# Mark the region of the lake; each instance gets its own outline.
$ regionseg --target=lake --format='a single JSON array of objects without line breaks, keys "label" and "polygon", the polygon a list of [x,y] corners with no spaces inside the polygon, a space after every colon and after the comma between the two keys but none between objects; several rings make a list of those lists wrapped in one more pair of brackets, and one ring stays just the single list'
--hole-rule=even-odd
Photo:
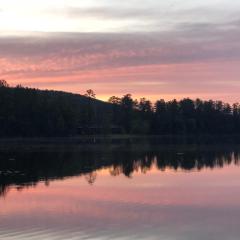
[{"label": "lake", "polygon": [[1,146],[0,152],[0,240],[51,240],[84,239],[88,240],[119,239],[198,240],[239,240],[240,232],[239,224],[240,214],[240,149],[238,145],[226,144],[168,144],[136,143],[126,142],[111,144],[28,144]]}]

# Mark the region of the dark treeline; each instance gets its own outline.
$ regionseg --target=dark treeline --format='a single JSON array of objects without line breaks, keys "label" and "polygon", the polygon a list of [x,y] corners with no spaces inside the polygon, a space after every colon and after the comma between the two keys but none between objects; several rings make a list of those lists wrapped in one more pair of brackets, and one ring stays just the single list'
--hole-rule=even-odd
[{"label": "dark treeline", "polygon": [[4,137],[29,136],[27,137],[50,136],[75,136],[80,134],[84,134],[84,129],[89,128],[93,129],[91,134],[107,134],[111,133],[134,134],[168,135],[201,134],[240,134],[240,107],[237,103],[232,105],[218,101],[204,101],[199,99],[193,100],[187,98],[179,101],[175,100],[169,101],[165,101],[161,99],[153,103],[143,97],[139,101],[132,98],[131,94],[127,94],[120,98],[115,96],[111,97],[108,103],[97,100],[93,91],[89,89],[85,95],[81,95],[55,91],[42,90],[25,88],[20,86],[14,87],[9,87],[5,81],[0,80],[0,136]]},{"label": "dark treeline", "polygon": [[2,80],[0,84],[0,136],[7,137],[21,137],[58,136],[71,136],[77,134],[79,126],[82,126],[98,124],[105,127],[109,124],[108,116],[111,111],[111,105],[95,99],[94,94],[91,90],[87,91],[86,96],[76,94],[72,94],[58,91],[53,91],[25,88],[21,86],[14,87],[9,87],[6,82]]},{"label": "dark treeline", "polygon": [[190,171],[200,171],[205,168],[223,167],[232,164],[239,164],[240,155],[238,147],[222,147],[224,148],[204,147],[191,148],[177,147],[171,148],[166,146],[153,150],[152,147],[135,145],[125,144],[119,146],[105,145],[91,147],[75,145],[50,147],[46,146],[35,147],[25,146],[25,148],[21,147],[20,150],[16,149],[7,149],[0,151],[0,196],[5,195],[11,186],[21,189],[27,187],[32,187],[36,186],[38,182],[43,181],[48,185],[52,181],[56,179],[63,179],[74,176],[83,176],[89,184],[93,184],[97,179],[97,170],[108,168],[110,175],[115,176],[123,174],[127,177],[132,177],[134,172],[140,172],[145,173],[149,171],[154,167],[162,171],[168,169]]},{"label": "dark treeline", "polygon": [[[152,102],[142,97],[139,101],[133,100],[130,94],[128,94],[120,98],[113,96],[109,100],[113,105],[113,112],[116,117],[115,121],[124,126],[125,130],[130,133],[155,134],[171,134],[175,135],[188,134],[236,134],[240,133],[240,107],[238,103],[232,105],[219,101],[212,101],[214,100],[204,101],[199,99],[193,100],[188,98],[177,101],[178,100],[167,101],[160,99],[153,104]],[[122,116],[121,117],[117,119],[118,116]]]}]

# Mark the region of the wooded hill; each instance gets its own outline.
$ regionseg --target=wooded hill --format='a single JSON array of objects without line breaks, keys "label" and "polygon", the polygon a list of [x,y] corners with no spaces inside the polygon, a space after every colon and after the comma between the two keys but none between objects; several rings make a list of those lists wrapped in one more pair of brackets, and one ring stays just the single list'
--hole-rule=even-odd
[{"label": "wooded hill", "polygon": [[190,134],[240,134],[240,109],[239,104],[230,105],[221,101],[203,101],[199,99],[193,100],[187,98],[179,101],[175,100],[165,102],[162,98],[154,104],[148,100],[143,98],[138,101],[132,99],[131,94],[127,94],[120,98],[114,96],[110,98],[108,103],[95,99],[95,93],[89,89],[85,95],[74,94],[65,92],[33,89],[20,86],[14,87],[9,87],[5,81],[0,80],[0,137],[37,137],[60,136],[74,136],[86,134],[109,134],[113,133],[130,134],[171,134],[175,135]]}]

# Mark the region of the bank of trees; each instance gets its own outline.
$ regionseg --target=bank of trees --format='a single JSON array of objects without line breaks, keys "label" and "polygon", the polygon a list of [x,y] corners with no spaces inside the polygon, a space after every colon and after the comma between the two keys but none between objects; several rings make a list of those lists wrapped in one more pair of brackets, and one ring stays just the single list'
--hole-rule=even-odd
[{"label": "bank of trees", "polygon": [[51,91],[26,88],[19,86],[13,88],[0,81],[0,137],[16,137],[21,136],[25,137],[52,136],[72,136],[77,134],[79,126],[98,124],[100,125],[104,124],[104,116],[109,114],[107,113],[111,111],[111,106],[108,104],[94,99],[91,91],[88,91],[85,96],[56,91]]},{"label": "bank of trees", "polygon": [[112,104],[120,106],[118,116],[119,123],[126,126],[126,131],[147,134],[205,134],[236,134],[240,133],[240,107],[238,103],[232,105],[219,101],[215,101],[211,100],[205,101],[199,99],[193,100],[186,98],[179,101],[176,100],[168,101],[161,99],[154,103],[142,97],[139,101],[132,99],[130,93],[121,98],[111,97],[109,100]]},{"label": "bank of trees", "polygon": [[13,87],[9,87],[5,81],[0,80],[0,136],[4,137],[27,136],[70,136],[79,135],[78,131],[79,127],[90,126],[99,127],[103,133],[111,133],[111,126],[120,128],[123,134],[171,134],[175,135],[190,134],[240,134],[240,107],[238,103],[232,105],[219,101],[204,101],[199,99],[193,100],[187,98],[179,101],[176,100],[168,101],[161,99],[153,103],[144,97],[139,100],[134,100],[130,93],[120,97],[112,96],[107,103],[95,99],[95,93],[91,90],[87,90],[86,95],[79,95],[56,91],[51,91],[25,88],[21,86]]}]

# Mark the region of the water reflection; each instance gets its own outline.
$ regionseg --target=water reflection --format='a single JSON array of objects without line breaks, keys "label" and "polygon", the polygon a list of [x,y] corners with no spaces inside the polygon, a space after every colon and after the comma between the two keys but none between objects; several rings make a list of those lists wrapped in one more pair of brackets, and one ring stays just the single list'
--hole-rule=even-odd
[{"label": "water reflection", "polygon": [[0,239],[9,240],[70,240],[128,239],[138,239],[165,240],[169,239],[188,240],[234,240],[239,239],[240,195],[240,174],[238,146],[223,145],[211,146],[201,145],[180,145],[170,146],[146,144],[137,145],[129,144],[65,145],[52,145],[33,146],[27,145],[3,147],[0,151],[0,182],[2,196],[0,200]]},{"label": "water reflection", "polygon": [[236,146],[230,146],[226,147],[220,146],[196,146],[145,146],[131,145],[111,146],[107,145],[91,146],[80,146],[76,145],[68,146],[57,146],[49,147],[49,146],[17,148],[0,150],[0,196],[5,196],[11,187],[14,186],[19,190],[30,187],[36,186],[39,181],[44,181],[47,187],[52,180],[59,179],[64,179],[68,177],[84,175],[86,180],[90,185],[94,184],[97,179],[97,170],[107,168],[110,175],[115,176],[123,174],[127,177],[131,178],[134,172],[140,172],[145,173],[154,167],[160,171],[164,171],[167,169],[172,169],[176,171],[200,171],[205,168],[221,168],[227,165],[233,164],[238,165],[239,161],[240,152]]}]

